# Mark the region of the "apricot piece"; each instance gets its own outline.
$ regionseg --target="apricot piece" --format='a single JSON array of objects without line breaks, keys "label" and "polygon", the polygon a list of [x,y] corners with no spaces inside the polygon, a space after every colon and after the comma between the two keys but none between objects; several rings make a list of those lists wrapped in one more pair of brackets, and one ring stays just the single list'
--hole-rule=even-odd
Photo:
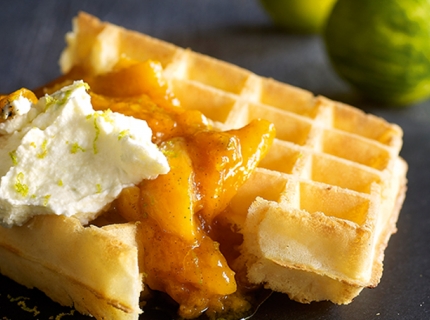
[{"label": "apricot piece", "polygon": [[235,276],[219,248],[219,244],[211,239],[195,221],[195,213],[201,214],[201,223],[210,229],[214,217],[224,210],[238,189],[246,180],[270,147],[275,135],[274,126],[267,121],[255,120],[243,128],[226,132],[199,130],[182,138],[176,138],[160,144],[161,149],[168,159],[171,170],[168,174],[159,176],[156,180],[141,182],[142,217],[140,227],[141,242],[143,246],[143,268],[146,274],[145,282],[153,289],[164,291],[180,304],[180,312],[183,317],[194,317],[210,306],[223,309],[222,298],[236,291],[237,287]]},{"label": "apricot piece", "polygon": [[162,75],[162,67],[160,62],[151,60],[143,62],[132,62],[124,64],[120,62],[121,66],[108,73],[99,75],[87,79],[90,86],[93,91],[100,94],[113,97],[130,97],[145,94],[149,96],[154,102],[167,110],[173,110],[179,107],[179,102],[170,90],[165,80]]},{"label": "apricot piece", "polygon": [[166,232],[153,218],[147,217],[139,224],[138,241],[144,248],[138,252],[144,256],[140,258],[145,272],[145,283],[152,289],[168,293],[180,306],[179,313],[184,318],[195,318],[207,309],[216,307],[218,311],[222,311],[222,302],[225,297],[235,292],[237,287],[233,272],[228,265],[224,257],[218,249],[218,244],[198,230],[196,242],[192,244],[176,234]]},{"label": "apricot piece", "polygon": [[228,265],[226,259],[219,250],[219,245],[204,233],[195,220],[196,205],[199,201],[200,195],[195,183],[195,171],[191,160],[187,152],[186,139],[182,138],[176,138],[160,144],[160,148],[169,160],[170,170],[167,174],[158,176],[157,179],[144,181],[140,184],[141,192],[140,242],[143,246],[141,261],[146,274],[145,282],[153,289],[165,291],[181,305],[182,317],[194,317],[213,304],[219,304],[222,298],[236,291],[237,287],[233,272]]},{"label": "apricot piece", "polygon": [[160,149],[166,156],[168,160],[170,168],[170,172],[166,174],[158,176],[158,178],[153,180],[144,180],[141,184],[141,198],[142,204],[141,208],[143,216],[148,216],[156,220],[162,229],[168,232],[178,235],[182,237],[192,244],[195,240],[196,234],[196,230],[194,218],[194,209],[196,197],[194,178],[194,173],[191,160],[185,151],[185,141],[181,138],[177,138],[160,144]]},{"label": "apricot piece", "polygon": [[275,136],[275,130],[274,125],[265,120],[254,120],[246,126],[240,129],[223,132],[209,131],[205,131],[199,132],[188,138],[188,147],[193,163],[199,190],[202,195],[201,208],[199,214],[202,216],[204,223],[210,225],[214,217],[224,210],[241,185],[247,180],[259,162],[265,155],[272,143]]}]

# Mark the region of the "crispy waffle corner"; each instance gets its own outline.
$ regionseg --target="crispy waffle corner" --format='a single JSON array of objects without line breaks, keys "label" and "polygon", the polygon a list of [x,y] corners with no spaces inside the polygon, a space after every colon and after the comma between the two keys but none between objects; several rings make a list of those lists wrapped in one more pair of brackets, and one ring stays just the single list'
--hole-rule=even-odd
[{"label": "crispy waffle corner", "polygon": [[21,227],[4,228],[0,226],[0,272],[17,282],[30,288],[38,288],[55,301],[66,306],[72,306],[83,314],[90,314],[99,319],[117,318],[122,319],[137,319],[141,311],[139,307],[139,299],[142,289],[142,276],[138,269],[137,246],[134,239],[135,229],[135,224],[112,225],[100,228],[94,226],[83,227],[77,219],[58,216],[45,216],[37,216]]},{"label": "crispy waffle corner", "polygon": [[[85,13],[80,13],[74,21],[74,30],[66,36],[68,44],[60,59],[61,71],[66,72],[76,64],[100,73],[111,70],[122,55],[140,61],[151,59],[160,61],[164,68],[164,76],[184,108],[201,110],[219,129],[238,128],[257,118],[264,118],[274,123],[277,131],[277,137],[268,154],[247,183],[241,188],[228,207],[233,219],[244,235],[240,259],[247,267],[248,277],[250,281],[287,294],[293,299],[302,302],[329,300],[339,304],[348,303],[364,288],[376,286],[381,279],[384,250],[392,233],[396,232],[396,222],[405,195],[407,165],[399,155],[402,144],[402,130],[396,125],[347,105],[321,97],[315,97],[312,93],[271,79],[260,77],[244,69],[105,22]],[[41,283],[28,280],[25,271],[14,277],[13,265],[41,263],[46,267],[43,256],[39,259],[23,257],[20,245],[10,251],[0,241],[0,254],[13,256],[10,268],[0,264],[0,271],[25,285],[41,287]],[[131,225],[116,225],[102,228],[93,227],[93,231],[115,238],[131,252],[136,249],[129,237]],[[140,284],[140,275],[133,262],[132,271],[125,270],[115,271],[117,276],[123,273],[129,276],[126,287],[133,281]],[[132,319],[137,318],[138,294],[128,299],[136,299],[129,312],[121,311]],[[102,309],[116,299],[109,298],[106,303],[92,301],[90,313]],[[61,297],[71,284],[49,296],[62,303],[71,304]],[[65,280],[66,276],[57,279],[56,270],[52,270],[47,279]],[[86,228],[76,226],[71,234],[85,232]],[[99,295],[94,285],[91,289],[95,298]],[[60,262],[59,268],[67,268],[67,262]],[[67,293],[73,300],[78,297]],[[58,241],[52,237],[49,242]],[[122,254],[120,248],[115,254]],[[133,252],[129,259],[135,259]]]}]

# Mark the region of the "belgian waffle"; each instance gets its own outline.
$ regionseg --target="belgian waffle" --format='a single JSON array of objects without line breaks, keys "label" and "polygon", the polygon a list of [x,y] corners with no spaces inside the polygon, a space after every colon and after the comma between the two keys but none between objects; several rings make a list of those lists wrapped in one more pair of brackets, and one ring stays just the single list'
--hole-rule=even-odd
[{"label": "belgian waffle", "polygon": [[[240,261],[246,264],[248,280],[285,293],[293,299],[303,302],[330,300],[338,304],[348,303],[365,287],[375,287],[381,278],[384,250],[392,233],[396,232],[396,221],[405,195],[407,165],[399,155],[402,144],[402,129],[396,125],[347,105],[314,95],[307,91],[270,79],[261,77],[244,69],[166,42],[101,21],[85,13],[80,13],[74,21],[74,29],[67,37],[68,45],[60,59],[61,71],[66,72],[78,64],[97,73],[110,71],[123,55],[138,61],[150,59],[160,61],[164,69],[164,76],[184,108],[200,110],[218,129],[231,129],[240,127],[257,118],[264,118],[276,124],[277,137],[267,156],[231,202],[229,208],[231,222],[236,224],[244,236]],[[115,236],[123,236],[131,226],[114,225]],[[14,278],[18,281],[33,286],[33,282]],[[73,300],[80,298],[69,293],[55,293],[68,294]],[[133,278],[138,277],[138,271],[133,270]],[[96,296],[102,296],[95,287]]]},{"label": "belgian waffle", "polygon": [[[230,205],[235,221],[242,229],[245,240],[242,250],[247,259],[249,279],[253,282],[264,282],[269,288],[288,293],[293,298],[303,302],[326,299],[339,303],[348,303],[364,287],[376,286],[382,274],[383,253],[391,234],[397,230],[395,226],[405,191],[407,166],[398,155],[402,145],[402,129],[396,125],[347,105],[321,97],[316,97],[310,92],[270,79],[261,77],[231,64],[140,34],[101,22],[82,13],[76,21],[76,32],[69,40],[69,47],[63,54],[62,61],[63,71],[67,71],[72,65],[85,65],[98,72],[108,71],[118,60],[122,54],[137,60],[156,59],[163,64],[165,77],[184,108],[200,110],[220,128],[229,129],[241,127],[256,118],[263,118],[275,123],[278,138],[249,182],[241,189]],[[80,47],[81,37],[86,37],[84,43],[96,43],[91,47]],[[90,24],[91,32],[80,34],[79,29],[87,30]]]}]

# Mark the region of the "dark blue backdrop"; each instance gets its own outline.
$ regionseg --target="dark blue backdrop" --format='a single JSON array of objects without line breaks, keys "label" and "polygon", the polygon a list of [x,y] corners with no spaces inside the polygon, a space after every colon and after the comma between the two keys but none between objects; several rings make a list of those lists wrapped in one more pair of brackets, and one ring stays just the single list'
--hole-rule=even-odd
[{"label": "dark blue backdrop", "polygon": [[[402,155],[409,163],[409,190],[398,224],[398,233],[392,237],[386,253],[384,273],[380,285],[375,289],[367,289],[349,306],[337,306],[330,303],[315,303],[303,305],[290,301],[285,295],[275,294],[263,305],[254,319],[304,319],[430,319],[430,109],[430,101],[403,109],[384,108],[360,99],[336,76],[328,62],[320,37],[288,34],[275,30],[256,0],[144,0],[138,1],[116,0],[70,0],[52,1],[48,0],[30,1],[2,0],[0,6],[0,92],[8,92],[24,86],[34,88],[58,76],[59,70],[57,62],[64,45],[64,35],[71,27],[71,19],[80,10],[86,11],[100,18],[174,43],[239,65],[263,76],[271,77],[362,108],[385,118],[402,126],[405,133]],[[70,309],[61,309],[37,292],[28,292],[4,277],[0,277],[0,319],[36,319],[27,312],[15,313],[21,310],[10,298],[22,296],[31,297],[26,302],[29,307],[37,304],[42,312],[37,318],[45,319]],[[141,319],[151,319],[150,315],[143,315]],[[81,318],[75,314],[74,319]]]}]

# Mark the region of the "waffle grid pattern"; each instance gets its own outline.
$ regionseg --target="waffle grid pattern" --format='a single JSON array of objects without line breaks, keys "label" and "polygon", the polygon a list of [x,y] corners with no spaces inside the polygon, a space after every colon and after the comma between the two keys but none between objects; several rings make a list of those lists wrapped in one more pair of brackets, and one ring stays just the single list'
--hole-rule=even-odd
[{"label": "waffle grid pattern", "polygon": [[[200,110],[221,129],[238,128],[257,118],[263,118],[274,123],[277,131],[277,139],[252,180],[248,183],[260,186],[248,197],[251,201],[257,197],[267,198],[280,206],[285,213],[301,216],[296,223],[284,224],[283,234],[293,242],[300,239],[301,235],[290,235],[285,231],[292,228],[312,236],[313,241],[325,241],[327,246],[339,248],[311,252],[312,258],[302,257],[291,250],[288,262],[300,269],[318,273],[359,286],[367,286],[372,282],[370,273],[376,244],[379,235],[377,230],[388,218],[391,211],[381,217],[380,210],[382,193],[392,194],[390,183],[402,143],[402,132],[399,127],[374,116],[366,114],[355,108],[321,97],[314,97],[311,93],[271,79],[263,78],[236,66],[188,50],[175,47],[170,56],[164,63],[165,75],[179,100],[185,108]],[[170,44],[155,41],[149,46],[158,45],[172,48]],[[239,206],[241,211],[247,212],[248,201]],[[264,180],[270,180],[276,175],[275,182],[260,183]],[[327,242],[328,229],[332,230]],[[159,59],[148,54],[149,59]],[[353,255],[356,259],[344,259]],[[344,246],[338,244],[347,241]]]},{"label": "waffle grid pattern", "polygon": [[[79,54],[68,54],[76,59],[68,64],[85,64],[88,60],[98,73],[109,70],[123,53],[132,59],[143,61],[149,59],[159,60],[164,68],[164,75],[184,108],[201,110],[219,129],[238,128],[257,118],[263,118],[275,123],[277,137],[270,151],[248,183],[241,189],[230,205],[239,225],[260,239],[259,247],[262,252],[252,252],[277,265],[314,274],[358,288],[377,285],[381,275],[383,250],[395,226],[395,209],[406,167],[399,155],[402,144],[402,130],[396,125],[352,107],[323,97],[316,97],[310,92],[267,78],[260,77],[239,67],[148,36],[103,23],[81,14],[77,23],[93,24],[94,33],[87,34],[96,45]],[[246,227],[246,213],[251,206],[252,212],[258,212],[259,227]],[[63,71],[67,71],[68,63],[63,63]],[[104,52],[115,52],[107,57]],[[277,239],[270,242],[267,238]]]}]

